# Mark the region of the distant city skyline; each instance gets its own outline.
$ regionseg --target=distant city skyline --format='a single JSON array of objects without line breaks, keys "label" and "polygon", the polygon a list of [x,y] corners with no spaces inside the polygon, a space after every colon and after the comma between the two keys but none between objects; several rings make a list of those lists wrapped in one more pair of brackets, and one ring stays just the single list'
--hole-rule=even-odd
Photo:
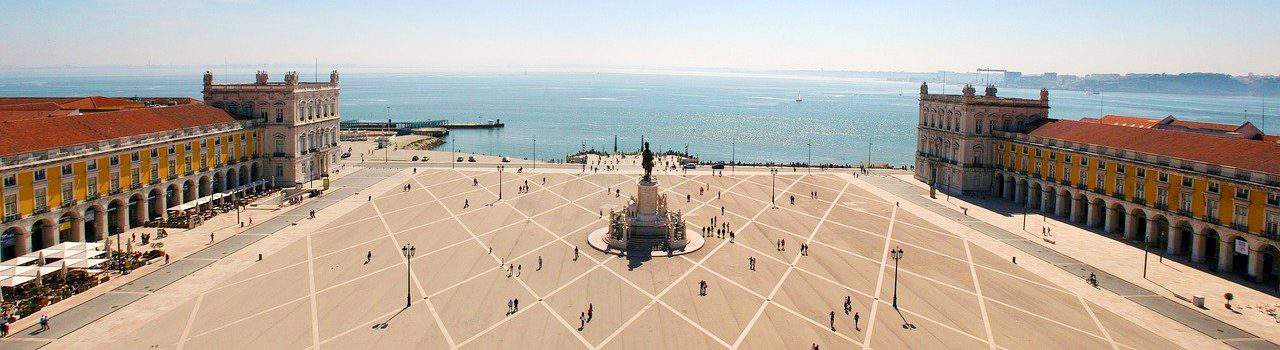
[{"label": "distant city skyline", "polygon": [[1231,74],[1280,74],[1279,24],[1272,20],[1280,4],[1262,1],[1164,3],[1132,1],[1097,3],[1025,3],[1016,8],[988,2],[962,3],[922,1],[899,4],[852,2],[765,3],[761,2],[587,2],[565,1],[526,3],[476,2],[434,2],[424,4],[388,1],[319,4],[244,0],[232,1],[157,3],[126,1],[4,2],[0,25],[0,67],[152,65],[241,65],[302,64],[318,60],[322,66],[347,65],[457,69],[517,69],[523,67],[600,67],[892,71],[931,72],[940,70],[970,72],[977,68],[997,68],[1030,73],[1055,72],[1064,74],[1217,72]]}]

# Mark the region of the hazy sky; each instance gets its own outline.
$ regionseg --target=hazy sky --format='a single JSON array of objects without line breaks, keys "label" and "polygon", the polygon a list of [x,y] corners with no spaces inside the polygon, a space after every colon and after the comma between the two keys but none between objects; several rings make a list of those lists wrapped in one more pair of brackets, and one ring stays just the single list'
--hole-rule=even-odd
[{"label": "hazy sky", "polygon": [[50,1],[0,0],[0,66],[187,64],[193,65],[289,63],[354,64],[454,68],[513,68],[535,66],[688,67],[934,71],[939,70],[971,71],[983,67],[1035,72],[1087,73],[1110,72],[1175,72],[1280,73],[1280,1],[892,1],[520,1],[381,1],[339,2],[305,1]]}]

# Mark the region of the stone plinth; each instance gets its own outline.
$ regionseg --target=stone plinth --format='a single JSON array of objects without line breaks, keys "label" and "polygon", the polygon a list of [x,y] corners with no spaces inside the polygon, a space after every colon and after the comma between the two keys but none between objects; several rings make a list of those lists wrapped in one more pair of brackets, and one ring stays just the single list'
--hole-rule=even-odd
[{"label": "stone plinth", "polygon": [[654,216],[658,214],[658,208],[659,196],[658,183],[655,181],[647,181],[641,180],[637,186],[636,207],[637,214],[644,216]]}]

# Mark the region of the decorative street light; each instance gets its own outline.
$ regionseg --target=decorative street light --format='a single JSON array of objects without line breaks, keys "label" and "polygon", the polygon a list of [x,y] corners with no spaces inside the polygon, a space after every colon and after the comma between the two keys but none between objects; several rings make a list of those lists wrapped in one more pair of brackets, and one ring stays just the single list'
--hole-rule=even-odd
[{"label": "decorative street light", "polygon": [[406,259],[406,269],[407,273],[406,284],[406,303],[405,307],[406,309],[410,307],[412,298],[411,289],[411,258],[416,254],[416,248],[411,244],[407,244],[402,247],[402,252]]},{"label": "decorative street light", "polygon": [[770,171],[772,180],[771,191],[771,202],[772,208],[777,208],[776,203],[776,180],[777,168],[771,168]]},{"label": "decorative street light", "polygon": [[499,187],[498,200],[502,200],[503,188],[503,182],[502,178],[504,167],[504,165],[500,164],[498,165],[497,166],[497,170],[499,174]]},{"label": "decorative street light", "polygon": [[890,250],[890,256],[894,261],[895,265],[894,284],[892,304],[893,308],[898,309],[898,270],[899,262],[903,256],[903,250],[899,247],[896,248]]}]

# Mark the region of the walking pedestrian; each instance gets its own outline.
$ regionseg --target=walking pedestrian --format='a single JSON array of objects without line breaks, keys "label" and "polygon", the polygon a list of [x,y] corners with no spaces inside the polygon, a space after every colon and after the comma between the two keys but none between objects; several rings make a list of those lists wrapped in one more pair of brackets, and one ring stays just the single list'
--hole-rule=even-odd
[{"label": "walking pedestrian", "polygon": [[367,264],[371,261],[372,255],[372,254],[371,250],[368,250],[366,256],[366,260],[365,264]]},{"label": "walking pedestrian", "polygon": [[49,328],[49,324],[50,318],[46,315],[42,314],[39,320],[39,324],[40,328],[39,329],[40,332],[47,331]]},{"label": "walking pedestrian", "polygon": [[574,254],[573,261],[577,261],[579,257],[579,249],[576,245],[574,248]]},{"label": "walking pedestrian", "polygon": [[593,305],[594,304],[590,303],[589,304],[586,315],[587,315],[587,322],[589,322],[592,320],[593,316]]},{"label": "walking pedestrian", "polygon": [[860,331],[859,324],[860,314],[855,312],[853,317],[854,321],[855,330],[858,331]]},{"label": "walking pedestrian", "polygon": [[[169,264],[170,260],[170,256],[167,252],[165,255],[165,263],[166,265]],[[260,258],[259,260],[261,260]]]},{"label": "walking pedestrian", "polygon": [[543,264],[543,260],[541,256],[539,254],[538,259],[538,266],[536,270],[540,271],[542,268]]},{"label": "walking pedestrian", "polygon": [[706,296],[707,294],[707,284],[705,280],[700,280],[699,283],[699,296]]},{"label": "walking pedestrian", "polygon": [[835,321],[835,313],[834,311],[830,311],[829,315],[830,321],[830,327],[832,331],[836,331],[834,323]]},{"label": "walking pedestrian", "polygon": [[211,232],[210,235],[210,244],[212,244],[214,242],[215,234],[216,233]]},{"label": "walking pedestrian", "polygon": [[847,315],[852,311],[851,298],[850,296],[846,296],[845,300],[844,301],[844,306],[845,314]]}]

